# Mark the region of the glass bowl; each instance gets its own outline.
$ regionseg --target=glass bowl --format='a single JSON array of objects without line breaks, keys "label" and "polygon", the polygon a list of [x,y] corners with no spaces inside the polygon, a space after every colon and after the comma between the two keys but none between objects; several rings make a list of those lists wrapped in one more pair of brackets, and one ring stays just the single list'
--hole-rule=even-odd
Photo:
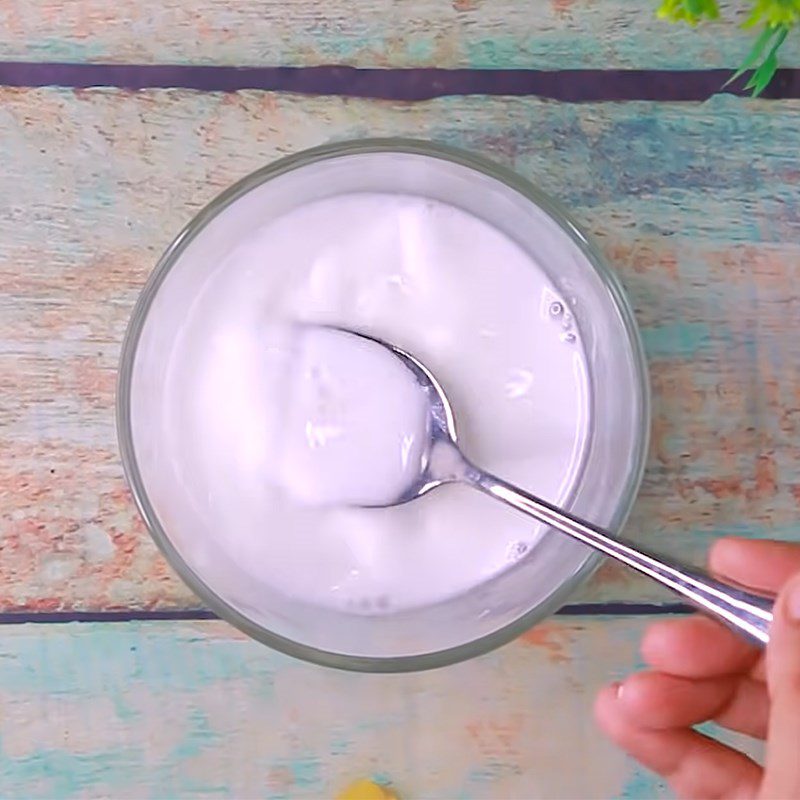
[{"label": "glass bowl", "polygon": [[630,512],[641,481],[648,440],[649,402],[646,366],[634,316],[621,287],[591,243],[560,207],[516,173],[472,154],[427,142],[390,139],[353,141],[309,150],[264,167],[223,192],[194,218],[164,253],[136,303],[122,347],[117,404],[117,428],[125,474],[147,527],[174,570],[212,610],[254,638],[285,653],[322,665],[371,672],[411,671],[443,666],[481,654],[509,641],[557,609],[598,564],[600,556],[562,535],[549,531],[525,559],[473,590],[430,606],[377,615],[360,615],[284,597],[242,572],[211,536],[204,539],[202,557],[188,543],[196,532],[170,525],[170,499],[154,491],[157,469],[169,457],[143,435],[159,411],[169,343],[177,334],[194,292],[238,242],[264,221],[311,201],[354,192],[404,193],[449,203],[479,217],[510,237],[540,265],[570,306],[580,330],[587,361],[592,422],[583,472],[568,507],[576,514],[618,532]]}]

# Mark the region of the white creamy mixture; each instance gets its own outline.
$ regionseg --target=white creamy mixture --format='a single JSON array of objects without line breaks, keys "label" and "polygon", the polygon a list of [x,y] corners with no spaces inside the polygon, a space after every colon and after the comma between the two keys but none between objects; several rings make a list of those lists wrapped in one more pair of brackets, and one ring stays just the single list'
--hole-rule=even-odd
[{"label": "white creamy mixture", "polygon": [[386,347],[358,336],[327,327],[293,326],[293,346],[285,350],[287,376],[281,404],[272,404],[264,413],[279,413],[276,423],[280,432],[276,446],[276,483],[298,501],[311,506],[348,506],[379,507],[393,504],[417,481],[424,468],[429,437],[428,408],[426,398],[413,373]]},{"label": "white creamy mixture", "polygon": [[[297,322],[348,327],[385,339],[417,356],[442,383],[453,405],[462,449],[472,461],[554,502],[564,502],[576,484],[588,438],[588,381],[580,335],[566,305],[546,276],[515,243],[484,222],[452,206],[417,197],[383,194],[352,194],[311,203],[271,221],[236,248],[203,285],[173,344],[163,390],[163,412],[146,433],[165,456],[161,476],[146,487],[157,508],[170,508],[164,527],[177,532],[186,561],[200,563],[206,539],[214,538],[241,569],[270,589],[317,604],[376,614],[430,604],[468,590],[504,570],[527,553],[541,535],[540,525],[463,486],[447,486],[405,506],[383,509],[352,508],[367,498],[391,497],[419,464],[421,409],[412,376],[388,354],[344,344],[334,336],[298,334]],[[213,564],[203,573],[213,585]]]}]

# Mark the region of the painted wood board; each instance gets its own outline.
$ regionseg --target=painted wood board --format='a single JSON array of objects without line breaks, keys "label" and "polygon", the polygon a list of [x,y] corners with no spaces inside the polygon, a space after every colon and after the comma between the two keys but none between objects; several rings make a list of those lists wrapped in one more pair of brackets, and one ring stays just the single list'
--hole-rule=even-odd
[{"label": "painted wood board", "polygon": [[[416,0],[413,4],[379,0],[331,0],[322,4],[268,0],[124,0],[111,4],[103,0],[6,0],[0,7],[0,60],[67,62],[166,63],[303,66],[334,63],[370,67],[444,67],[544,69],[701,69],[738,66],[750,48],[752,36],[737,27],[743,18],[742,4],[726,3],[729,22],[702,26],[694,31],[686,27],[671,27],[653,17],[656,4],[645,0]],[[800,65],[800,46],[791,39],[780,56],[787,67]]]},{"label": "painted wood board", "polygon": [[241,637],[223,623],[148,623],[3,626],[0,638],[0,796],[7,798],[138,798],[155,797],[326,798],[361,776],[392,782],[405,800],[572,798],[652,798],[670,796],[658,779],[638,768],[602,738],[592,722],[593,696],[600,686],[637,668],[637,642],[645,624],[642,619],[590,619],[544,625],[534,633],[486,657],[435,672],[388,676],[362,675],[325,670],[284,657]]},{"label": "painted wood board", "polygon": [[[416,105],[250,92],[223,95],[173,90],[137,92],[0,89],[0,198],[0,497],[0,610],[195,607],[198,603],[165,566],[139,521],[127,494],[116,450],[113,415],[114,385],[119,347],[134,299],[162,249],[199,208],[231,182],[280,155],[331,140],[393,134],[429,138],[470,148],[512,166],[566,204],[591,233],[627,287],[636,308],[651,364],[654,412],[652,452],[641,496],[629,526],[630,536],[673,555],[702,561],[708,543],[723,533],[795,539],[800,501],[800,338],[788,334],[797,327],[800,218],[795,153],[800,152],[797,102],[754,102],[721,97],[700,106],[639,103],[571,106],[532,99],[449,98]],[[618,569],[608,568],[575,600],[592,602],[661,601],[667,595]]]}]

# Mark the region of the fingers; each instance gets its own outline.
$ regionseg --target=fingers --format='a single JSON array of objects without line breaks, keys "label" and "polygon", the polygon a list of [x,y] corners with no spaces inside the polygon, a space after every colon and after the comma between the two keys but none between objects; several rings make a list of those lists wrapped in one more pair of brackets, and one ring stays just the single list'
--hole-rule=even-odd
[{"label": "fingers", "polygon": [[694,798],[723,797],[755,797],[761,776],[761,770],[754,762],[733,750],[690,729],[674,729],[656,730],[641,726],[631,719],[622,704],[616,687],[607,687],[597,698],[595,713],[599,724],[618,745],[645,766],[667,779],[675,792],[682,797]]},{"label": "fingers", "polygon": [[[621,687],[605,688],[598,697],[595,710],[599,724],[615,742],[643,764],[666,778],[678,794],[685,797],[800,798],[800,761],[797,757],[797,743],[800,739],[800,574],[779,597],[766,658],[722,626],[700,616],[656,623],[647,631],[642,644],[643,657],[656,671],[633,676]],[[727,539],[716,543],[709,558],[712,571],[730,582],[775,595],[800,569],[800,545]],[[727,728],[757,737],[768,736],[767,765],[762,784],[762,768],[743,755],[692,730],[692,726],[711,718]]]},{"label": "fingers", "polygon": [[657,671],[688,678],[709,678],[743,673],[751,669],[759,657],[759,651],[746,644],[742,639],[715,622],[699,616],[657,622],[649,627],[644,636],[641,651],[645,661]]},{"label": "fingers", "polygon": [[800,545],[792,543],[725,538],[714,543],[709,556],[709,566],[714,573],[737,584],[775,595],[792,576],[800,571]]},{"label": "fingers", "polygon": [[656,672],[646,672],[633,675],[625,681],[618,693],[617,704],[630,720],[642,727],[658,730],[685,728],[713,719],[728,729],[765,739],[768,724],[769,702],[765,685],[744,676],[697,680],[681,678]]},{"label": "fingers", "polygon": [[766,674],[772,709],[770,714],[764,784],[761,797],[768,798],[800,797],[800,759],[798,755],[798,743],[800,739],[800,574],[788,583],[776,601],[766,656]]}]

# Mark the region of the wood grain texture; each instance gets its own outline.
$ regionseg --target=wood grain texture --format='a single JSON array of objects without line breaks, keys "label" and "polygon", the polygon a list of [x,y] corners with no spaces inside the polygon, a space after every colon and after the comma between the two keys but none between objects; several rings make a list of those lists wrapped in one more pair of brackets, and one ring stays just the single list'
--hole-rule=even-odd
[{"label": "wood grain texture", "polygon": [[[800,505],[800,337],[796,335],[800,298],[800,226],[797,103],[762,103],[722,97],[701,106],[640,103],[572,106],[527,99],[451,98],[413,105],[245,92],[225,95],[172,91],[122,91],[0,90],[0,197],[0,454],[0,610],[194,607],[198,602],[166,568],[139,521],[125,488],[115,444],[113,401],[118,351],[133,301],[161,251],[185,222],[223,187],[278,156],[337,138],[397,134],[429,138],[466,147],[512,166],[570,207],[623,278],[637,311],[651,365],[654,407],[652,451],[642,493],[628,530],[631,536],[674,555],[702,561],[708,543],[723,533],[795,539]],[[618,569],[608,568],[576,600],[593,601],[663,600],[664,593]]]},{"label": "wood grain texture", "polygon": [[[734,24],[742,20],[741,4],[727,3],[729,22],[704,26],[694,31],[686,27],[670,27],[654,18],[654,2],[622,0],[416,0],[413,4],[379,0],[330,0],[321,4],[257,0],[94,0],[6,0],[0,6],[0,60],[305,66],[330,63],[372,67],[445,67],[553,69],[579,68],[698,69],[737,66],[747,53],[752,37]],[[781,54],[786,66],[800,65],[800,47],[790,42]]]},{"label": "wood grain texture", "polygon": [[[573,798],[653,798],[670,796],[657,779],[639,769],[602,738],[591,721],[593,697],[599,687],[637,667],[636,643],[643,627],[642,620],[579,620],[549,625],[492,655],[432,673],[391,676],[356,675],[325,670],[285,658],[241,637],[223,623],[184,623],[33,625],[4,628],[0,644],[0,713],[4,722],[0,746],[0,795],[5,798],[163,798],[167,797],[306,798],[330,798],[351,781],[365,776],[392,783],[406,800]],[[555,763],[573,765],[566,769],[553,769]]]}]

